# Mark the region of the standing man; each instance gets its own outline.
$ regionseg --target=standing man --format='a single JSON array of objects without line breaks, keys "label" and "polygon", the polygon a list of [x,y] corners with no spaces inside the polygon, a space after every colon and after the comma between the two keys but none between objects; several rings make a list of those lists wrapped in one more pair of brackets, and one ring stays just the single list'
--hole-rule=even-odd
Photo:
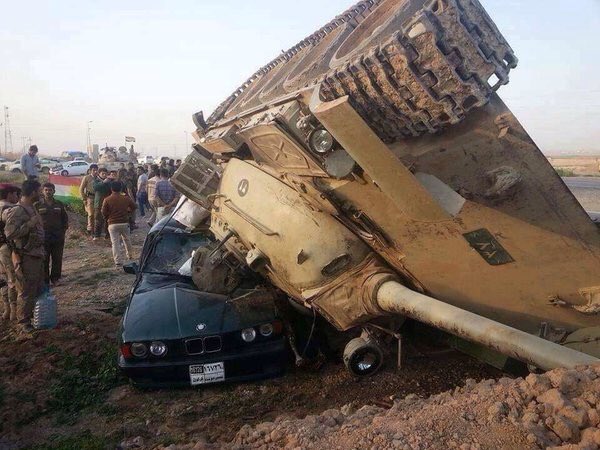
[{"label": "standing man", "polygon": [[2,214],[7,210],[15,206],[19,200],[21,190],[18,187],[9,185],[0,190],[0,265],[6,277],[7,285],[1,289],[1,295],[4,308],[3,312],[2,319],[16,322],[17,318],[17,297],[15,271],[12,259],[12,251],[9,245],[4,232],[5,223],[1,219]]},{"label": "standing man", "polygon": [[22,195],[19,203],[2,214],[2,219],[5,224],[5,235],[13,250],[13,261],[15,269],[17,296],[17,319],[22,331],[27,332],[34,331],[31,322],[36,300],[41,293],[44,287],[44,231],[41,217],[34,207],[34,203],[39,201],[41,184],[36,180],[26,180],[21,187]]},{"label": "standing man", "polygon": [[140,216],[143,217],[145,216],[145,208],[150,208],[148,201],[147,184],[148,186],[148,177],[145,170],[142,166],[139,166],[137,170],[138,177],[137,178],[137,198],[136,198],[140,212]]},{"label": "standing man", "polygon": [[94,200],[95,218],[95,222],[93,240],[97,240],[103,233],[107,239],[108,237],[108,233],[106,221],[101,212],[102,205],[104,200],[110,193],[110,183],[112,180],[108,178],[108,172],[106,168],[101,168],[98,172],[98,178],[93,182],[93,187],[95,195]]},{"label": "standing man", "polygon": [[38,177],[38,171],[40,167],[39,159],[37,155],[38,153],[38,149],[36,145],[31,145],[27,153],[23,154],[20,161],[21,170],[26,180],[32,178],[34,179]]},{"label": "standing man", "polygon": [[181,159],[177,159],[175,162],[175,171],[178,170],[181,165],[182,161]]},{"label": "standing man", "polygon": [[178,193],[170,182],[168,169],[160,169],[160,180],[156,184],[156,201],[158,208],[156,220],[157,222],[166,215],[170,214],[177,203],[179,199]]},{"label": "standing man", "polygon": [[55,286],[61,278],[63,253],[66,231],[68,227],[68,216],[64,204],[59,201],[54,199],[55,187],[53,183],[44,183],[42,187],[43,198],[35,204],[36,209],[42,218],[45,239],[44,244],[46,255],[44,265],[45,283]]},{"label": "standing man", "polygon": [[114,261],[117,268],[123,265],[123,254],[122,243],[125,248],[125,253],[128,260],[132,260],[132,249],[130,239],[129,218],[136,208],[135,204],[128,195],[121,195],[124,188],[120,181],[115,181],[111,183],[111,195],[104,200],[102,207],[102,213],[108,222],[108,229],[110,236]]},{"label": "standing man", "polygon": [[175,163],[174,159],[170,159],[168,163],[167,168],[169,172],[169,179],[174,174],[176,170]]},{"label": "standing man", "polygon": [[98,164],[90,164],[89,173],[83,178],[80,187],[80,195],[84,203],[85,209],[88,215],[87,230],[90,235],[94,235],[95,221],[95,215],[94,200],[95,194],[94,187],[94,183],[98,178]]},{"label": "standing man", "polygon": [[156,196],[156,184],[160,181],[159,170],[159,166],[154,163],[151,167],[151,171],[148,177],[147,189],[148,197],[148,201],[152,208],[152,213],[148,221],[148,225],[151,227],[153,226],[156,220],[157,211]]}]

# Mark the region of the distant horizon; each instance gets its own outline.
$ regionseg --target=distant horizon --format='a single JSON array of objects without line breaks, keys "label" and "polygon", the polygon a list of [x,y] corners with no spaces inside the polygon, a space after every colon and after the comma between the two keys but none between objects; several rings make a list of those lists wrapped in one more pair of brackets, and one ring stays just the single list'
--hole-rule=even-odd
[{"label": "distant horizon", "polygon": [[[147,0],[143,3],[109,0],[99,3],[88,0],[44,4],[25,0],[7,4],[0,19],[0,59],[3,63],[0,79],[0,123],[4,122],[3,106],[9,107],[13,149],[18,152],[29,139],[44,153],[55,156],[66,150],[86,150],[88,124],[93,144],[121,146],[126,136],[135,136],[137,152],[158,156],[168,154],[180,159],[186,156],[192,141],[192,114],[202,109],[206,116],[257,69],[353,4],[353,0],[305,1],[302,8],[292,8],[295,4],[286,0],[262,0],[251,4],[237,0],[224,0],[201,8],[191,0],[179,0],[176,8],[159,0]],[[511,74],[510,83],[500,88],[499,95],[511,109],[544,154],[600,154],[600,77],[594,76],[600,70],[600,27],[600,1],[580,0],[576,8],[559,0],[546,0],[544,8],[525,0],[480,0],[519,58],[519,65]],[[4,127],[0,127],[0,147],[4,154]]]}]

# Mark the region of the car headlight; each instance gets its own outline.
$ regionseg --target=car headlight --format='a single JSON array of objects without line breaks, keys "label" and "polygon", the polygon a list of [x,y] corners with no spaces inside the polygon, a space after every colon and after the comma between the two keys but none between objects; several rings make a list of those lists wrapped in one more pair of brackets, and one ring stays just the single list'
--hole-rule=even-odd
[{"label": "car headlight", "polygon": [[327,130],[323,129],[318,129],[313,131],[309,138],[309,144],[311,149],[315,152],[320,154],[324,154],[328,152],[333,148],[334,142],[334,138]]},{"label": "car headlight", "polygon": [[271,336],[273,333],[273,328],[272,324],[268,323],[267,324],[263,324],[259,327],[259,331],[262,336],[267,337]]},{"label": "car headlight", "polygon": [[255,340],[256,336],[256,330],[253,328],[247,328],[243,330],[242,329],[241,335],[242,339],[246,342],[251,342]]},{"label": "car headlight", "polygon": [[150,348],[150,353],[155,356],[164,356],[167,352],[167,347],[165,343],[159,341],[155,341],[151,343]]},{"label": "car headlight", "polygon": [[148,351],[147,345],[143,343],[132,343],[130,348],[132,353],[135,357],[142,358],[146,356]]}]

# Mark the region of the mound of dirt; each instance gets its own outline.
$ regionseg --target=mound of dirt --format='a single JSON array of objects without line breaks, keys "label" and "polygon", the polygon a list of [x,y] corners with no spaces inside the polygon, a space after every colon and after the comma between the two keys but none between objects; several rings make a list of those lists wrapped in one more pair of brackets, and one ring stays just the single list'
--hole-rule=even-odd
[{"label": "mound of dirt", "polygon": [[[487,380],[478,383],[468,379],[464,387],[423,399],[413,394],[394,401],[390,409],[373,406],[365,406],[357,410],[349,405],[300,419],[279,416],[274,422],[264,422],[253,427],[246,425],[240,429],[228,447],[233,449],[252,448],[359,448],[402,449],[451,448],[466,450],[479,449],[549,448],[594,450],[600,446],[600,366],[579,368],[575,370],[558,369],[542,375],[531,374],[527,378]],[[203,441],[192,444],[166,447],[170,450],[214,448]]]}]

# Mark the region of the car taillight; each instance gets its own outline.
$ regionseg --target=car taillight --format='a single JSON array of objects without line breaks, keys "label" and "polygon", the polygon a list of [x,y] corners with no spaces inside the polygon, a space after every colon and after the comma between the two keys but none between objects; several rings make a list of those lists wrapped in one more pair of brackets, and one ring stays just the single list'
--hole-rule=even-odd
[{"label": "car taillight", "polygon": [[131,349],[129,344],[124,344],[120,346],[120,351],[122,355],[125,359],[129,359],[133,358],[133,354],[131,353]]}]

